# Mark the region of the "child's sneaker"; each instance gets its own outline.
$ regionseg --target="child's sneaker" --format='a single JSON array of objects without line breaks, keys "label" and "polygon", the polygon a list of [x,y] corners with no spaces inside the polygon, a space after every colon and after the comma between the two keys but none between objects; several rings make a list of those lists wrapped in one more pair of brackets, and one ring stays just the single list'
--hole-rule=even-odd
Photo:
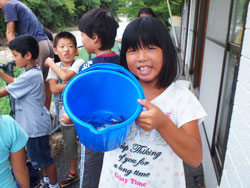
[{"label": "child's sneaker", "polygon": [[78,174],[74,174],[74,175],[70,173],[68,175],[60,185],[61,188],[67,187],[68,186],[78,181],[79,179],[79,178]]},{"label": "child's sneaker", "polygon": [[36,186],[34,187],[37,188],[49,188],[49,184],[44,182],[41,180],[39,184]]}]

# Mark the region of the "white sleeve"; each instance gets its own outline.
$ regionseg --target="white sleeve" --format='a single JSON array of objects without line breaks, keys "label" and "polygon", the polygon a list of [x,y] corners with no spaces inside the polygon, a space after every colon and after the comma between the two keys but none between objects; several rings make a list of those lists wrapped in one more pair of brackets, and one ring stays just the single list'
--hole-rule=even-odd
[{"label": "white sleeve", "polygon": [[[58,80],[58,76],[57,75],[52,69],[53,68],[49,68],[49,70],[48,75],[46,79],[47,83],[50,79],[54,79]],[[61,62],[57,62],[59,63],[56,63],[56,65],[60,67]]]},{"label": "white sleeve", "polygon": [[200,124],[204,119],[207,115],[205,111],[200,103],[193,93],[186,88],[183,88],[182,93],[178,101],[177,106],[178,110],[177,111],[177,123],[178,127],[180,127],[185,124],[189,122],[194,120],[198,120],[198,124]]},{"label": "white sleeve", "polygon": [[54,79],[58,80],[58,77],[54,71],[50,68],[49,67],[49,71],[46,79],[47,83],[50,79]]},{"label": "white sleeve", "polygon": [[69,70],[74,71],[72,72],[78,73],[79,71],[80,66],[86,62],[82,59],[79,59],[75,60],[75,61],[72,66],[71,66]]}]

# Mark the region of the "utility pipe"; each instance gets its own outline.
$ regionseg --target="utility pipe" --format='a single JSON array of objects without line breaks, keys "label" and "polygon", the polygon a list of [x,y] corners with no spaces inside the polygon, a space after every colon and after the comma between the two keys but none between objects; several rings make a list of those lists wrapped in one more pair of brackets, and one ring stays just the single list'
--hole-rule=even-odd
[{"label": "utility pipe", "polygon": [[173,22],[171,8],[170,7],[169,0],[167,0],[167,3],[170,16],[171,24],[173,31],[175,41],[177,49],[178,47],[179,49],[179,46],[177,40],[175,29]]}]

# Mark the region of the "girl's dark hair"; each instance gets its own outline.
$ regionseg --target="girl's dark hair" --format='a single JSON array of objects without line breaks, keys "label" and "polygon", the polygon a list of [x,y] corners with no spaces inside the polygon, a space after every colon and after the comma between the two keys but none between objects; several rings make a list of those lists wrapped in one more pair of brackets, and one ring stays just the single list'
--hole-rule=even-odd
[{"label": "girl's dark hair", "polygon": [[100,38],[102,47],[98,50],[103,50],[110,49],[114,46],[116,34],[117,34],[117,29],[119,26],[118,22],[115,19],[111,14],[111,13],[106,10],[98,8],[89,11],[82,16],[80,20],[79,25],[78,27],[80,31],[84,33],[89,37],[93,39],[93,33],[94,33]]},{"label": "girl's dark hair", "polygon": [[32,59],[37,59],[37,58],[39,54],[39,47],[38,42],[33,36],[26,34],[18,36],[17,37],[10,41],[9,46],[10,50],[15,50],[21,54],[23,58],[29,51],[32,55]]},{"label": "girl's dark hair", "polygon": [[135,50],[148,47],[152,45],[158,46],[162,49],[163,53],[163,64],[161,72],[160,72],[158,81],[155,86],[158,88],[166,88],[177,78],[179,69],[179,65],[175,48],[172,42],[169,34],[166,28],[162,22],[156,18],[150,17],[141,17],[136,19],[129,23],[125,30],[122,38],[122,42],[120,56],[120,65],[121,65],[128,69],[126,55],[127,50],[131,48]]},{"label": "girl's dark hair", "polygon": [[140,17],[140,14],[149,14],[153,17],[157,17],[156,16],[154,12],[151,8],[141,8],[138,14],[138,17]]}]

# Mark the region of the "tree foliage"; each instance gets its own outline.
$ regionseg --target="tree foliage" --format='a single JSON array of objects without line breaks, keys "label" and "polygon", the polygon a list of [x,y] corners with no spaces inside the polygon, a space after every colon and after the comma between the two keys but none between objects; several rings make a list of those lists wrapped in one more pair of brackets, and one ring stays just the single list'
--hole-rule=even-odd
[{"label": "tree foliage", "polygon": [[[115,16],[117,15],[116,12],[118,8],[117,4],[119,0],[22,0],[22,2],[28,6],[34,13],[38,18],[43,26],[48,28],[52,30],[61,30],[64,28],[73,27],[77,25],[77,22],[80,18],[85,12],[94,8],[104,8],[108,10]],[[2,12],[0,12],[0,35],[5,35],[6,25],[4,21],[4,17]]]},{"label": "tree foliage", "polygon": [[[147,7],[151,7],[156,14],[158,18],[167,24],[167,22],[169,15],[167,4],[167,0],[129,0],[131,1],[123,0],[20,0],[25,4],[31,9],[38,18],[44,27],[46,27],[52,30],[62,30],[63,28],[76,27],[78,21],[85,12],[94,8],[103,8],[109,10],[114,17],[119,18],[119,15],[125,15],[132,19],[136,17],[140,8]],[[179,14],[182,0],[170,0],[171,9],[173,14]],[[0,35],[5,35],[6,26],[2,12],[0,12]]]},{"label": "tree foliage", "polygon": [[[125,0],[121,0],[120,3],[120,7],[118,11],[119,14],[127,15],[130,19],[133,19],[137,17],[138,15],[139,10],[142,8],[150,7],[155,13],[157,17],[158,18],[163,21],[167,26],[168,24],[168,19],[170,16],[168,9],[167,2],[167,0],[153,0],[155,1],[149,0],[131,0],[129,1]],[[168,1],[170,2],[171,11],[173,15],[179,15],[180,13],[180,11],[182,0],[172,0]]]}]

